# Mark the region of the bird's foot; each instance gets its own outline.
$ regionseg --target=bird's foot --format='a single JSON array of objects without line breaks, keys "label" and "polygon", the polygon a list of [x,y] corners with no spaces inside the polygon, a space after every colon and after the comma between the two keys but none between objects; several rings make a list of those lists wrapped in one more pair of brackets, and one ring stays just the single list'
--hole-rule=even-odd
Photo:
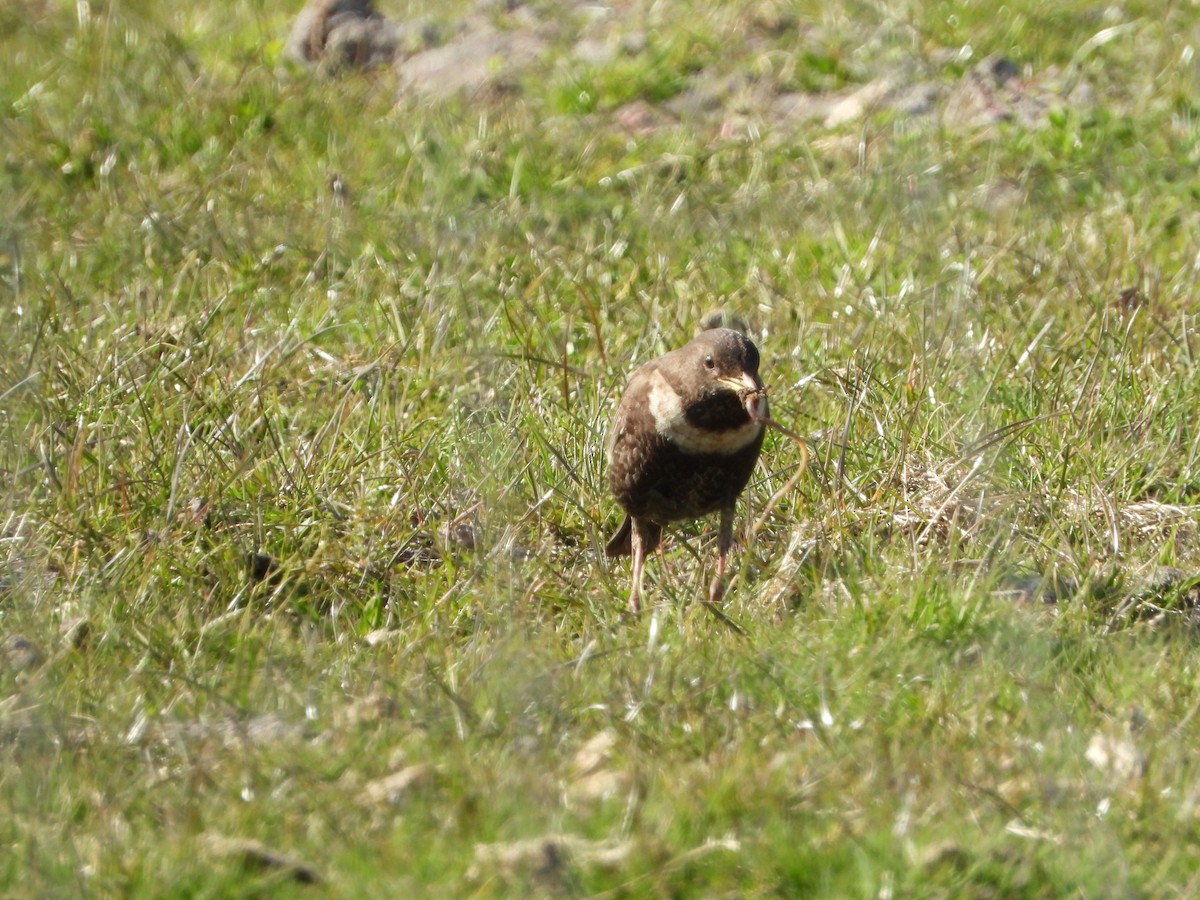
[{"label": "bird's foot", "polygon": [[709,593],[709,602],[712,604],[718,604],[723,598],[726,587],[724,573],[718,573],[714,578],[710,586]]}]

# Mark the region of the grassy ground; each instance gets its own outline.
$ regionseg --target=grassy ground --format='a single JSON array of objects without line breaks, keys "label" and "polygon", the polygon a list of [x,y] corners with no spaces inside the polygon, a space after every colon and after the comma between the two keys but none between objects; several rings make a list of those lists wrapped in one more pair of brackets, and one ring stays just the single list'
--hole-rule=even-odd
[{"label": "grassy ground", "polygon": [[[0,148],[0,489],[4,494],[0,586],[0,890],[11,895],[645,895],[1036,896],[1193,895],[1200,853],[1200,679],[1191,576],[1200,571],[1200,373],[1194,356],[1200,245],[1197,11],[1189,4],[1011,4],[769,3],[641,5],[651,49],[600,67],[555,63],[510,94],[439,102],[401,99],[386,72],[325,79],[279,66],[290,9],[226,0],[179,12],[129,0],[105,4],[29,3],[0,8]],[[682,528],[650,567],[648,615],[624,616],[627,567],[600,558],[618,514],[603,485],[606,421],[631,367],[683,341],[714,306],[744,317],[761,347],[776,418],[814,438],[811,475],[789,489],[797,449],[772,435],[741,512],[746,532],[725,610],[741,633],[696,603],[712,567],[713,522]],[[950,85],[989,53],[1087,82],[1096,102],[1055,108],[1038,126],[959,127],[942,116],[883,113],[841,124],[674,122],[633,137],[612,118],[621,103],[673,96],[698,69],[759,71],[801,90],[852,89],[892,65]]]}]

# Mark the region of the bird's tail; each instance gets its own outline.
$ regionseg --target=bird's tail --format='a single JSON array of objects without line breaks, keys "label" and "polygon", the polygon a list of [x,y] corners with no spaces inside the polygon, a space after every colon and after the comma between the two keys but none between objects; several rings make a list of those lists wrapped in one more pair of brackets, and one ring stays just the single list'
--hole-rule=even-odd
[{"label": "bird's tail", "polygon": [[[630,516],[626,515],[621,525],[606,546],[605,551],[607,557],[632,555],[632,535],[633,523]],[[654,551],[660,543],[662,528],[659,524],[640,519],[640,526],[643,531],[643,540],[645,552],[649,553]]]},{"label": "bird's tail", "polygon": [[632,526],[631,518],[627,514],[621,525],[605,547],[606,556],[613,557],[631,555],[632,551],[632,544],[631,540]]}]

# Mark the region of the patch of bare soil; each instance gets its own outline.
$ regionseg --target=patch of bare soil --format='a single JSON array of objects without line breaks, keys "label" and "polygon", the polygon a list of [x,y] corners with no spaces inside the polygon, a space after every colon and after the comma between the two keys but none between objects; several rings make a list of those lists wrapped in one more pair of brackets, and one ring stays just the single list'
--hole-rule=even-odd
[{"label": "patch of bare soil", "polygon": [[[401,19],[377,10],[372,0],[313,0],[296,16],[284,53],[293,62],[327,71],[389,66],[396,73],[402,96],[443,97],[461,95],[483,100],[520,91],[520,80],[532,73],[603,67],[650,51],[646,34],[624,0],[569,0],[555,7],[535,7],[520,0],[481,0],[459,20],[437,23],[428,18]],[[1093,106],[1093,91],[1084,79],[1050,68],[1039,71],[1000,56],[988,57],[962,72],[959,52],[931,53],[919,63],[882,59],[875,70],[855,73],[855,83],[825,90],[795,90],[787,79],[756,71],[729,71],[714,63],[697,66],[674,96],[658,103],[642,97],[607,113],[617,127],[639,136],[679,123],[701,124],[726,137],[761,124],[832,129],[880,112],[903,117],[938,117],[942,126],[980,128],[1009,123],[1034,129],[1047,122],[1055,110]],[[786,45],[793,37],[797,51],[820,45],[821,35],[785,21],[771,31],[772,40]]]}]

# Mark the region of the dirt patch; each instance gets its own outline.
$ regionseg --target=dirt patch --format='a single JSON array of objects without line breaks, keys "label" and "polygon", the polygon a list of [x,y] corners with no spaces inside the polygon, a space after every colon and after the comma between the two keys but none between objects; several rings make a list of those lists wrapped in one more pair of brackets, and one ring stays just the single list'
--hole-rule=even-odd
[{"label": "dirt patch", "polygon": [[[911,118],[938,116],[941,125],[981,129],[1006,123],[1034,129],[1046,123],[1056,111],[1094,106],[1094,92],[1083,78],[1051,67],[1039,72],[1002,56],[989,56],[964,70],[960,52],[935,51],[918,60],[881,54],[879,61],[863,63],[829,87],[796,89],[795,68],[776,72],[767,61],[780,54],[801,59],[829,52],[820,33],[786,21],[767,30],[728,34],[730,51],[713,53],[686,65],[666,98],[659,86],[595,111],[637,137],[680,124],[703,124],[728,137],[761,124],[834,129],[880,113]],[[314,0],[296,17],[284,51],[288,58],[302,65],[332,71],[389,66],[397,75],[401,96],[490,98],[520,92],[522,81],[535,74],[567,83],[600,75],[636,94],[624,70],[655,60],[654,38],[640,17],[615,2],[567,2],[548,8],[515,0],[481,0],[457,19],[437,23],[426,17],[404,20],[379,11],[371,0]]]}]

